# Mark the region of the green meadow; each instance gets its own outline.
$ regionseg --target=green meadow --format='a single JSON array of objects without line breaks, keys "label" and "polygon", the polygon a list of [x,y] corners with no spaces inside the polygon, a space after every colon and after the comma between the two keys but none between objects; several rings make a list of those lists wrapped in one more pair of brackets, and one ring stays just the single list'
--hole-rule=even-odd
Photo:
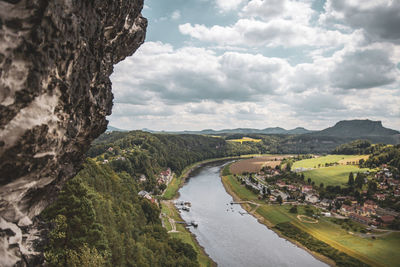
[{"label": "green meadow", "polygon": [[306,179],[310,178],[318,187],[322,182],[326,186],[330,185],[335,186],[339,185],[340,186],[345,186],[348,181],[349,174],[352,172],[355,174],[358,172],[363,172],[371,170],[367,168],[359,168],[358,166],[348,165],[337,165],[339,166],[334,166],[321,168],[303,172]]},{"label": "green meadow", "polygon": [[318,168],[319,163],[322,168],[326,163],[338,163],[342,160],[351,159],[356,157],[353,155],[326,155],[328,156],[323,156],[314,158],[297,161],[293,163],[292,169],[295,169],[300,167],[307,168]]},{"label": "green meadow", "polygon": [[[292,170],[300,167],[307,168],[312,168],[312,170],[302,172],[307,180],[309,177],[316,185],[320,185],[322,183],[326,186],[330,185],[335,186],[343,186],[347,183],[350,172],[356,173],[361,172],[370,171],[370,169],[365,168],[361,168],[357,165],[347,165],[347,162],[357,162],[361,159],[364,159],[368,156],[340,155],[329,155],[325,156],[309,159],[298,161],[293,163]],[[340,165],[325,167],[325,163],[337,163]]]}]

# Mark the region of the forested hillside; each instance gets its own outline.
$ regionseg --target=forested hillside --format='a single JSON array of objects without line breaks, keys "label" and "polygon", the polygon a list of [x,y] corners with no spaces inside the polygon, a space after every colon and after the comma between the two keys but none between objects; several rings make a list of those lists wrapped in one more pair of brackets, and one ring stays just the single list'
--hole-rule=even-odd
[{"label": "forested hillside", "polygon": [[52,230],[49,235],[49,241],[45,253],[46,260],[53,266],[197,266],[196,253],[191,246],[183,243],[179,240],[170,238],[166,231],[161,225],[159,217],[160,211],[158,207],[147,200],[138,197],[138,186],[136,181],[128,174],[124,172],[117,174],[109,166],[96,163],[92,160],[88,160],[82,171],[65,185],[57,201],[42,213],[43,217],[52,223]]},{"label": "forested hillside", "polygon": [[[168,167],[178,174],[188,165],[205,159],[252,153],[258,153],[259,149],[253,144],[232,144],[221,138],[187,135],[156,135],[139,131],[126,133],[116,132],[103,134],[89,149],[87,162],[77,176],[65,185],[57,201],[40,215],[52,225],[45,256],[51,266],[81,266],[82,262],[87,266],[197,266],[197,254],[191,246],[176,239],[171,239],[161,224],[159,207],[149,201],[138,196],[138,192],[143,189],[157,193],[159,191],[155,176]],[[140,183],[138,179],[143,173],[147,178],[146,183]]]}]

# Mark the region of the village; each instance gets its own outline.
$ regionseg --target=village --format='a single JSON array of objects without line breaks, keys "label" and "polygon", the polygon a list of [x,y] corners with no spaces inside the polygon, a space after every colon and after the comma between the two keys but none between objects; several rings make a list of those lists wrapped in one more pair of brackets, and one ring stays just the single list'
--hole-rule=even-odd
[{"label": "village", "polygon": [[[158,194],[162,194],[165,190],[170,182],[171,182],[174,175],[170,168],[167,168],[167,169],[163,171],[158,174],[156,180],[158,187],[159,188],[161,192]],[[141,190],[138,194],[139,196],[147,199],[152,203],[158,205],[158,204],[155,197],[153,196],[154,192],[148,192],[145,190]],[[139,182],[142,184],[146,182],[147,182],[148,178],[143,174],[141,174],[139,178]]]},{"label": "village", "polygon": [[[400,185],[399,180],[394,179],[393,174],[383,165],[379,169],[370,179],[373,183],[368,183],[369,179],[365,178],[362,180],[364,185],[360,191],[360,197],[356,197],[340,193],[331,198],[325,197],[321,194],[322,188],[308,181],[304,181],[304,176],[296,169],[296,173],[283,171],[278,168],[273,168],[267,167],[256,173],[244,173],[241,175],[234,175],[238,181],[248,189],[259,195],[259,199],[263,199],[270,204],[289,205],[310,205],[320,211],[320,214],[313,214],[313,217],[323,216],[341,219],[349,219],[362,224],[370,229],[394,227],[394,222],[400,215],[400,213],[395,211],[386,205],[382,205],[387,200],[394,202],[400,202]],[[372,196],[370,191],[364,188],[374,183],[377,185]]]}]

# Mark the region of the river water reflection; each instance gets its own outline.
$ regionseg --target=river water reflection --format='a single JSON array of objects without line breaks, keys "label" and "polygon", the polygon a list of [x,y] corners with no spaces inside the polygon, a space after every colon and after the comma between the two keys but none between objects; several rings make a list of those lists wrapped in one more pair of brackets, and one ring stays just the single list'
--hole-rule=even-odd
[{"label": "river water reflection", "polygon": [[252,216],[247,214],[241,215],[246,212],[238,205],[230,205],[232,198],[225,190],[219,176],[222,163],[218,165],[209,165],[201,168],[194,172],[183,187],[179,190],[180,195],[179,200],[188,201],[192,204],[190,212],[182,211],[181,215],[184,220],[188,222],[194,220],[199,224],[198,228],[189,229],[196,235],[198,242],[202,245],[213,260],[220,266],[245,266],[249,267],[258,266],[327,266],[326,264],[316,259],[308,253],[282,238],[262,224],[258,223],[256,219]]}]

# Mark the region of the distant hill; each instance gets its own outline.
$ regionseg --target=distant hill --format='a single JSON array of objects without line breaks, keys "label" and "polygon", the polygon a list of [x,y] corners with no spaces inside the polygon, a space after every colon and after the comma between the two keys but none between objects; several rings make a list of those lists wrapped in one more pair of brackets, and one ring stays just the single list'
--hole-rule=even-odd
[{"label": "distant hill", "polygon": [[128,130],[121,129],[108,125],[107,128],[106,132],[118,131],[121,132],[128,132]]},{"label": "distant hill", "polygon": [[381,121],[361,120],[350,120],[346,121],[340,121],[333,126],[323,130],[312,133],[313,135],[324,136],[350,137],[362,137],[391,136],[395,135],[400,134],[398,131],[383,127]]},{"label": "distant hill", "polygon": [[[199,134],[208,135],[231,134],[281,134],[288,135],[301,134],[312,133],[313,131],[308,130],[302,127],[299,127],[289,130],[279,127],[271,127],[269,128],[261,129],[247,128],[243,128],[227,129],[219,130],[207,129],[199,131],[172,131],[168,132],[166,131],[162,131],[163,133],[184,134]],[[147,129],[142,130],[153,133],[157,132]]]}]

